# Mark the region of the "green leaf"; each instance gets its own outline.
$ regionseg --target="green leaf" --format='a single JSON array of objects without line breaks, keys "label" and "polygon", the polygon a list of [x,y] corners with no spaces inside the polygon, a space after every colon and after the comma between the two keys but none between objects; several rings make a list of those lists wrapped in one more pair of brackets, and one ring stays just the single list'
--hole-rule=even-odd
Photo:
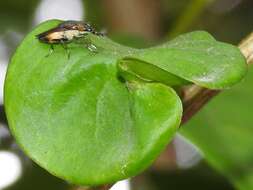
[{"label": "green leaf", "polygon": [[40,43],[34,36],[56,26],[60,21],[54,20],[41,24],[26,37],[17,50],[9,66],[5,83],[5,95],[4,100],[9,126],[18,143],[29,156],[41,166],[53,174],[75,184],[86,185],[95,185],[114,182],[137,174],[151,164],[168,143],[175,133],[179,125],[182,112],[181,101],[172,88],[163,84],[155,83],[145,83],[140,81],[122,82],[119,78],[117,68],[117,61],[122,57],[130,54],[137,50],[118,45],[106,38],[92,35],[87,36],[97,48],[97,52],[91,52],[82,44],[72,43],[67,45],[71,54],[69,60],[67,53],[61,45],[55,45],[53,53],[47,57],[51,45]]},{"label": "green leaf", "polygon": [[181,86],[192,82],[210,88],[223,88],[228,87],[241,80],[245,73],[246,67],[244,58],[236,47],[218,42],[211,37],[207,33],[197,32],[184,35],[166,44],[153,48],[138,50],[122,46],[105,37],[100,37],[90,33],[85,39],[97,47],[97,52],[91,52],[86,48],[85,44],[73,43],[68,44],[70,59],[64,48],[59,45],[55,45],[53,53],[48,56],[50,45],[39,42],[35,37],[38,34],[58,25],[61,21],[54,20],[43,23],[39,26],[26,37],[17,50],[8,69],[5,85],[5,106],[8,120],[12,133],[26,153],[40,165],[55,175],[76,184],[87,185],[95,185],[113,182],[136,175],[151,164],[174,135],[180,122],[182,111],[181,100],[170,86]]},{"label": "green leaf", "polygon": [[145,62],[140,60],[127,58],[128,59],[120,59],[118,62],[118,67],[120,75],[128,81],[137,80],[148,82],[157,82],[168,85],[169,86],[180,86],[189,84],[189,82],[179,77],[157,67],[152,64]]},{"label": "green leaf", "polygon": [[[137,51],[122,60],[128,63],[135,62],[141,62],[138,64],[148,63],[157,68],[173,75],[207,88],[218,89],[228,88],[237,83],[246,75],[247,67],[245,59],[238,48],[229,44],[216,41],[211,35],[205,32],[198,31],[182,35],[169,42],[156,47]],[[182,84],[186,83],[182,81],[182,80],[175,84]],[[132,71],[132,65],[128,66]],[[152,80],[152,73],[150,73],[150,77]],[[125,67],[129,65],[127,63]]]},{"label": "green leaf", "polygon": [[245,80],[245,81],[231,90],[223,92],[212,100],[200,113],[194,116],[192,120],[181,128],[181,133],[188,138],[203,152],[205,157],[210,164],[230,179],[238,189],[245,190],[253,189],[253,140],[252,136],[253,132],[253,122],[252,111],[253,103],[252,99],[253,93],[252,85],[253,77],[253,70],[251,70]]}]

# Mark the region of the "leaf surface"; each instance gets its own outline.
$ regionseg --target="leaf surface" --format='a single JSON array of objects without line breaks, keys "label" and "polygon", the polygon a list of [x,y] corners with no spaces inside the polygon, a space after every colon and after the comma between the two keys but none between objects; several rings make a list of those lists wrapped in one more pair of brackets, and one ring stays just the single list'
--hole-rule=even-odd
[{"label": "leaf surface", "polygon": [[91,52],[82,44],[72,43],[68,45],[70,56],[69,60],[67,53],[61,45],[55,45],[53,53],[48,56],[50,46],[39,42],[34,35],[56,26],[60,21],[49,21],[40,25],[26,37],[16,52],[9,67],[5,85],[5,106],[10,128],[18,143],[28,155],[44,168],[53,174],[75,184],[88,185],[96,185],[114,182],[135,175],[150,165],[153,161],[165,147],[175,133],[179,125],[182,112],[181,101],[172,88],[161,83],[123,82],[119,79],[116,63],[119,58],[134,51],[130,48],[123,47],[105,38],[93,36],[87,36],[97,46],[97,52]]}]

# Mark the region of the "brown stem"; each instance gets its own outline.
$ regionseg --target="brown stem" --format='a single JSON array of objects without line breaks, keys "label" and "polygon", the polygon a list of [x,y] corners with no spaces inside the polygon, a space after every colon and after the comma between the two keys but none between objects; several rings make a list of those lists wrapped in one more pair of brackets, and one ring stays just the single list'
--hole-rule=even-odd
[{"label": "brown stem", "polygon": [[197,90],[199,91],[194,93],[196,93],[196,94],[193,98],[187,101],[184,101],[183,99],[184,112],[183,110],[182,124],[184,124],[186,122],[196,113],[213,97],[217,95],[220,91],[216,90],[211,90],[203,88]]},{"label": "brown stem", "polygon": [[85,187],[87,188],[83,187],[76,187],[72,189],[74,190],[108,190],[113,186],[111,185],[102,185],[104,186],[92,187]]},{"label": "brown stem", "polygon": [[[95,187],[90,189],[91,190],[108,190],[113,186],[111,185],[103,185],[105,186]],[[88,190],[89,190],[89,189],[88,189]]]},{"label": "brown stem", "polygon": [[248,37],[243,40],[239,45],[239,47],[241,51],[245,57],[247,61],[248,64],[250,64],[248,65],[253,64],[253,33],[251,33]]}]

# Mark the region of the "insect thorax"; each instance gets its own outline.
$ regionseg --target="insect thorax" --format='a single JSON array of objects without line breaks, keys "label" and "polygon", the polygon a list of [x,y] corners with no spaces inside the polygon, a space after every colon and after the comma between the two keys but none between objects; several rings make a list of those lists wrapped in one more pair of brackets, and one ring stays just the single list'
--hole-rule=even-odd
[{"label": "insect thorax", "polygon": [[69,41],[73,40],[75,38],[79,38],[84,36],[89,33],[85,31],[72,30],[68,30],[63,32],[63,37]]}]

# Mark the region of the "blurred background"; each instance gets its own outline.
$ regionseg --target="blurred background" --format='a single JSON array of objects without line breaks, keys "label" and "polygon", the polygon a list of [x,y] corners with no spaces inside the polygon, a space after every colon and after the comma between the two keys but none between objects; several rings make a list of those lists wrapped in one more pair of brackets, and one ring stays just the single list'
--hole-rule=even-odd
[{"label": "blurred background", "polygon": [[[11,0],[5,1],[1,0],[0,3],[0,190],[46,190],[74,190],[81,189],[51,175],[26,157],[16,144],[9,132],[3,105],[3,87],[5,75],[10,58],[23,37],[37,25],[42,22],[49,19],[78,20],[83,20],[88,22],[94,26],[99,30],[106,31],[109,37],[118,42],[126,45],[138,48],[143,48],[155,45],[170,39],[182,33],[194,30],[205,30],[212,34],[216,39],[236,45],[253,30],[253,0],[127,0],[123,1],[117,0]],[[209,166],[203,158],[201,152],[185,138],[178,134],[173,141],[157,160],[153,166],[137,177],[117,183],[111,190],[157,190],[174,189],[178,190],[189,189],[199,190],[206,189],[227,190],[234,189],[231,183],[225,177]]]}]

